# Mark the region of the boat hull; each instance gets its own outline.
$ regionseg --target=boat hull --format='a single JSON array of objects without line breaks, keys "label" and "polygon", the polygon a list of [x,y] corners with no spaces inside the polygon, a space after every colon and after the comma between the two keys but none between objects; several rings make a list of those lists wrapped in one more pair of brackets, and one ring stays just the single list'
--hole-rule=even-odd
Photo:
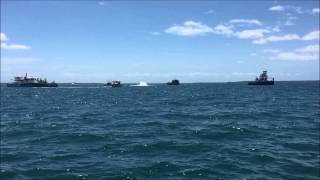
[{"label": "boat hull", "polygon": [[111,87],[115,88],[116,87],[121,87],[121,84],[112,84]]},{"label": "boat hull", "polygon": [[181,85],[178,83],[174,83],[168,82],[167,85]]},{"label": "boat hull", "polygon": [[258,82],[260,81],[256,81],[252,82],[248,82],[248,85],[274,85],[274,81],[266,81],[260,82],[262,81]]},{"label": "boat hull", "polygon": [[7,87],[58,87],[58,84],[56,83],[49,83],[45,84],[37,83],[9,83],[8,82]]}]

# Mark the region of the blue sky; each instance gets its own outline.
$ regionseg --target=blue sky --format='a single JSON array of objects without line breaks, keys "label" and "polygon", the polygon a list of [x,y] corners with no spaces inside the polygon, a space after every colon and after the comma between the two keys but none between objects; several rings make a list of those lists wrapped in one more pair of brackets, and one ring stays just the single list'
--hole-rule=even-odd
[{"label": "blue sky", "polygon": [[22,75],[26,72],[33,76],[43,77],[60,82],[104,82],[108,80],[117,79],[127,82],[166,82],[174,78],[178,78],[183,82],[210,82],[243,81],[251,80],[263,70],[268,70],[270,75],[277,80],[319,80],[319,1],[241,1],[184,1],[159,1],[155,2],[147,1],[48,1],[1,1],[1,81],[6,82],[18,75]]}]

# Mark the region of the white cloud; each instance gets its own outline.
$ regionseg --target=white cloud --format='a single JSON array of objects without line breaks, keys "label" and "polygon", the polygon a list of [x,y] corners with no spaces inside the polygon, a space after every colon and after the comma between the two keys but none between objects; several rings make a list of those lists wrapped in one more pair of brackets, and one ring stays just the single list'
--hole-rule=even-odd
[{"label": "white cloud", "polygon": [[230,26],[220,24],[214,27],[213,29],[215,34],[230,36],[232,36],[236,37],[240,39],[263,39],[265,36],[265,34],[273,32],[279,32],[280,30],[278,26],[272,28],[268,27],[259,29],[250,29],[239,31],[237,32],[233,30],[234,28],[234,27],[231,22],[241,22],[237,20],[236,21],[232,20],[230,20],[231,25],[228,25]]},{"label": "white cloud", "polygon": [[231,75],[236,76],[253,76],[257,74],[258,73],[246,72],[232,72]]},{"label": "white cloud", "polygon": [[152,35],[160,35],[160,32],[151,32]]},{"label": "white cloud", "polygon": [[235,33],[236,34],[234,35],[240,39],[254,39],[263,38],[265,33],[270,33],[270,31],[266,29],[255,29],[251,30],[245,30]]},{"label": "white cloud", "polygon": [[263,38],[259,39],[257,39],[251,42],[254,44],[266,44],[267,42],[267,40]]},{"label": "white cloud", "polygon": [[232,26],[227,26],[219,24],[220,25],[215,26],[214,28],[214,32],[215,34],[228,35],[233,35],[234,31],[233,33]]},{"label": "white cloud", "polygon": [[104,6],[105,4],[105,2],[101,1],[102,2],[98,2],[98,3],[100,6]]},{"label": "white cloud", "polygon": [[294,34],[285,34],[287,35],[279,36],[273,36],[273,35],[266,38],[263,38],[252,41],[253,44],[266,44],[268,42],[286,41],[294,40],[298,40],[301,38],[298,35]]},{"label": "white cloud", "polygon": [[318,40],[320,35],[320,31],[318,29],[317,31],[313,31],[305,35],[300,39],[302,40]]},{"label": "white cloud", "polygon": [[280,30],[279,26],[276,26],[270,29],[275,32],[280,32]]},{"label": "white cloud", "polygon": [[0,34],[0,41],[7,41],[8,39],[6,35],[7,34],[1,33]]},{"label": "white cloud", "polygon": [[[200,22],[188,21],[184,22],[183,25],[174,25],[166,29],[165,32],[177,35],[184,36],[190,36],[205,35],[211,33],[219,35],[224,35],[228,37],[235,37],[239,39],[251,39],[253,44],[265,44],[269,42],[289,41],[298,40],[305,40],[303,41],[312,40],[318,40],[320,35],[319,29],[306,34],[304,36],[300,36],[296,34],[272,35],[266,36],[267,34],[271,34],[275,32],[280,32],[279,26],[272,27],[268,27],[257,29],[247,29],[239,31],[235,31],[234,23],[252,23],[258,25],[260,21],[253,19],[250,20],[246,19],[233,19],[229,21],[229,24],[219,24],[212,28],[207,25]],[[159,35],[159,32],[152,32],[153,35]],[[288,19],[295,19],[295,17],[290,16],[292,17]]]},{"label": "white cloud", "polygon": [[294,21],[292,21],[288,19],[287,19],[285,23],[283,24],[286,26],[291,26],[296,25],[292,22]]},{"label": "white cloud", "polygon": [[204,13],[206,14],[213,14],[214,12],[214,10],[208,10],[208,11]]},{"label": "white cloud", "polygon": [[301,14],[305,12],[306,11],[303,11],[301,7],[294,6],[288,5],[287,4],[286,9],[290,9],[294,11],[299,14]]},{"label": "white cloud", "polygon": [[11,65],[13,66],[24,65],[28,65],[40,62],[41,60],[37,58],[27,57],[20,57],[16,58],[4,58],[3,61],[3,65],[7,65],[7,66]]},{"label": "white cloud", "polygon": [[7,36],[5,35],[7,34],[1,33],[0,34],[0,39],[2,42],[1,41],[0,48],[2,49],[17,50],[28,50],[32,48],[29,46],[24,45],[20,44],[8,44],[2,41],[8,41],[9,40]]},{"label": "white cloud", "polygon": [[313,55],[299,53],[293,52],[281,52],[283,53],[279,53],[277,56],[271,57],[271,59],[282,60],[299,61],[315,60],[316,56],[311,56]]},{"label": "white cloud", "polygon": [[295,34],[285,34],[287,35],[279,36],[270,36],[267,38],[265,39],[268,41],[274,42],[275,41],[285,41],[294,40],[298,40],[299,38],[299,36]]},{"label": "white cloud", "polygon": [[13,44],[1,43],[1,49],[16,50],[28,50],[32,48],[29,46],[18,44]]},{"label": "white cloud", "polygon": [[263,25],[263,23],[256,19],[233,19],[228,22],[233,23],[239,23],[252,24],[259,25],[259,26]]},{"label": "white cloud", "polygon": [[309,45],[307,46],[302,48],[296,49],[296,52],[307,53],[316,54],[314,53],[319,53],[319,45]]},{"label": "white cloud", "polygon": [[277,5],[277,6],[270,7],[269,10],[272,11],[284,11],[285,10],[284,6]]},{"label": "white cloud", "polygon": [[295,20],[298,18],[292,14],[298,14],[309,13],[309,11],[305,10],[304,10],[300,7],[289,5],[283,5],[285,6],[277,5],[279,6],[274,6],[268,9],[271,11],[276,11],[281,12],[281,14],[285,17],[283,17],[285,21],[280,24],[287,26],[291,26],[295,25],[294,20]]},{"label": "white cloud", "polygon": [[177,73],[173,72],[163,73],[152,73],[146,72],[148,73],[128,73],[123,75],[126,77],[167,77],[165,78],[172,77],[187,76],[191,77],[202,76],[220,76],[225,74],[220,73],[216,73],[198,72],[187,72]]},{"label": "white cloud", "polygon": [[317,31],[313,31],[301,37],[299,35],[295,34],[288,34],[280,36],[275,36],[273,35],[266,38],[261,38],[253,41],[252,43],[257,44],[266,44],[268,42],[286,41],[297,40],[305,40],[303,41],[312,40],[319,40],[320,32],[319,30],[315,30]]},{"label": "white cloud", "polygon": [[316,14],[320,13],[320,9],[318,8],[313,8],[312,11],[313,14]]},{"label": "white cloud", "polygon": [[278,53],[280,51],[276,49],[264,49],[263,52],[268,53]]},{"label": "white cloud", "polygon": [[293,21],[297,19],[297,17],[293,16],[289,13],[288,14],[287,12],[286,17],[287,15],[286,20],[284,24],[286,26],[290,26],[295,25]]},{"label": "white cloud", "polygon": [[270,7],[269,10],[272,11],[277,11],[281,12],[287,10],[293,12],[297,12],[295,13],[301,14],[305,12],[304,9],[303,11],[301,7],[299,7],[290,5],[280,6],[282,5],[278,5],[276,6]]},{"label": "white cloud", "polygon": [[280,60],[299,61],[304,61],[315,60],[319,60],[319,45],[311,45],[301,48],[293,50],[295,51],[289,52],[280,52],[278,53],[274,56],[270,57],[270,59],[275,60]]},{"label": "white cloud", "polygon": [[212,33],[214,31],[210,27],[200,22],[189,21],[185,21],[183,25],[174,25],[166,29],[165,32],[168,33],[183,36],[191,36],[204,35],[208,33]]},{"label": "white cloud", "polygon": [[[194,71],[196,72],[182,72],[178,73],[174,72],[162,73],[148,73],[150,72],[142,73],[129,73],[122,75],[125,77],[148,77],[156,77],[160,78],[163,77],[167,78],[178,77],[221,77],[240,76],[246,76],[251,75],[249,76],[255,75],[258,73],[244,72],[236,72],[228,73],[210,72],[200,72]],[[237,63],[244,63],[244,61],[237,61]]]}]

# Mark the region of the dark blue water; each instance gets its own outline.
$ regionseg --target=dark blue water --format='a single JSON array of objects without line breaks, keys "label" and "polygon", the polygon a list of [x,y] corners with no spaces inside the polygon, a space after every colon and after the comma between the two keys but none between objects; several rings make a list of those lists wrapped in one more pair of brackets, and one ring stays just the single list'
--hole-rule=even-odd
[{"label": "dark blue water", "polygon": [[244,83],[186,84],[179,86],[154,85],[147,87],[133,87],[126,85],[120,88],[106,88],[99,84],[81,84],[77,87],[62,85],[58,88],[9,88],[2,86],[1,91],[1,179],[176,179],[315,179],[319,179],[320,173],[319,137],[320,133],[319,107],[319,80],[308,82],[278,82],[273,86],[249,86]]}]

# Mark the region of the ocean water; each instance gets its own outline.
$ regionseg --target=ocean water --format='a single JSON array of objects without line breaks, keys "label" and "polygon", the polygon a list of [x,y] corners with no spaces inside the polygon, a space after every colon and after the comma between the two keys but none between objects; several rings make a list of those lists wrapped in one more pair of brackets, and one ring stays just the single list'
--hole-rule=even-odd
[{"label": "ocean water", "polygon": [[128,85],[118,88],[107,88],[100,84],[81,84],[75,87],[63,83],[59,88],[8,88],[1,84],[1,152],[0,179],[157,179],[264,179],[320,179],[320,158],[319,81],[309,81],[307,82],[278,82],[273,86],[249,86],[244,83],[219,83],[185,84],[178,86],[167,86],[163,84],[153,84],[147,87],[135,87]]}]

